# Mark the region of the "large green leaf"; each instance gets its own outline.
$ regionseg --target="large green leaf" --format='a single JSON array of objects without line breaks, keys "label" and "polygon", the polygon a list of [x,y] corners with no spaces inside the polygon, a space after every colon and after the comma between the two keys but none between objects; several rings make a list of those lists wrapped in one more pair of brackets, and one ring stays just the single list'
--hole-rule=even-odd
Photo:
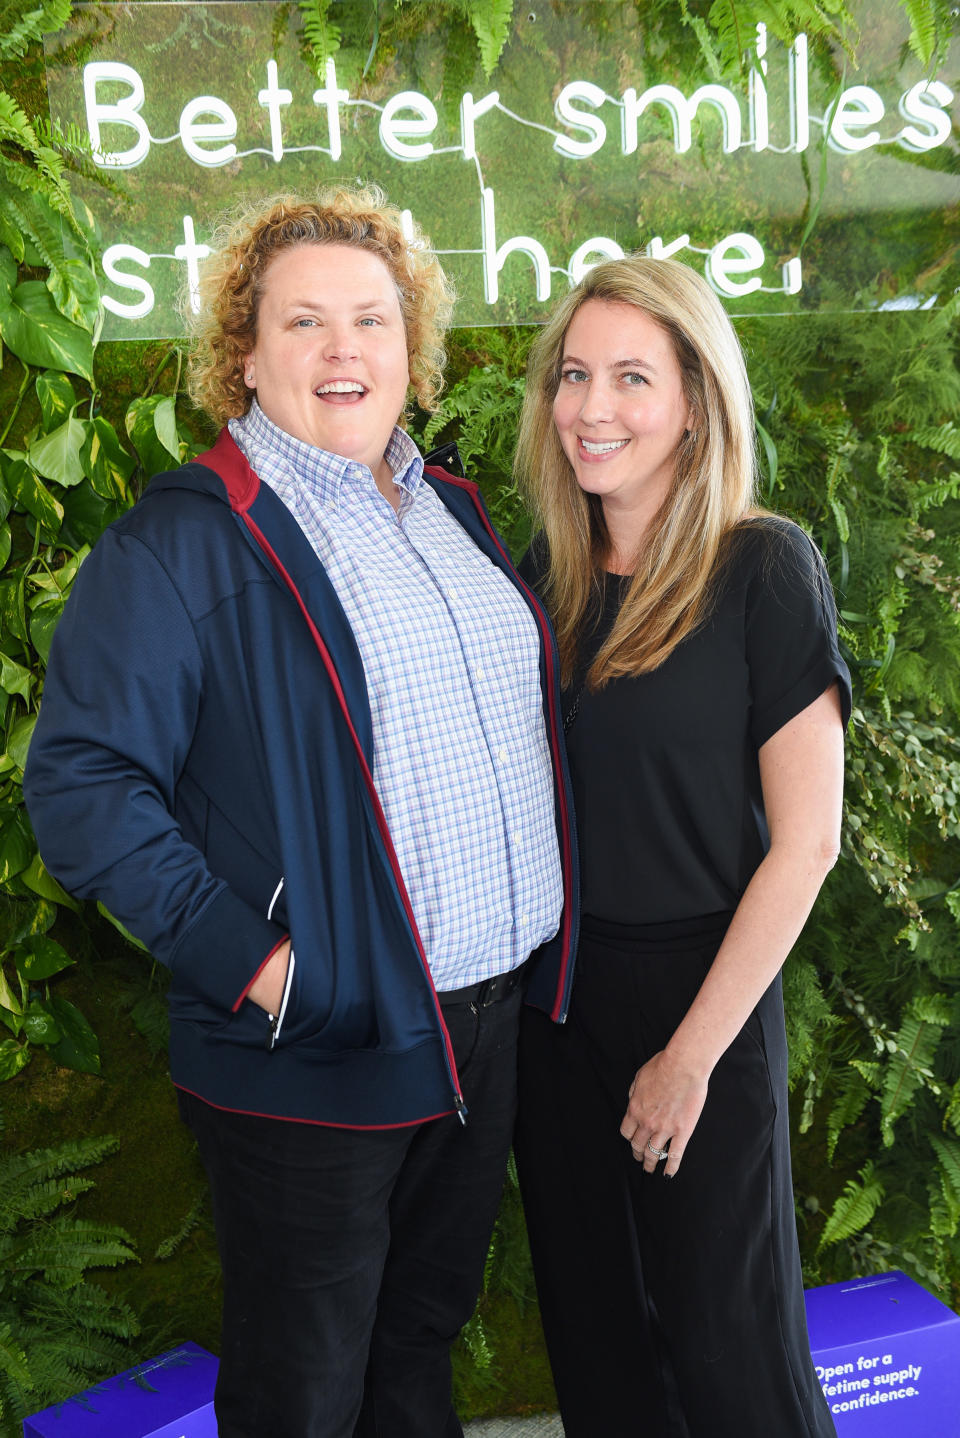
[{"label": "large green leaf", "polygon": [[86,482],[66,492],[64,496],[64,519],[60,535],[64,542],[78,548],[86,544],[91,545],[98,539],[107,525],[120,516],[129,506],[120,502],[107,500],[95,491],[91,483]]},{"label": "large green leaf", "polygon": [[[12,506],[12,499],[4,477],[4,461],[11,451],[0,451],[0,520],[6,519]],[[22,458],[22,452],[17,451],[17,454]]]},{"label": "large green leaf", "polygon": [[95,333],[100,310],[100,294],[96,277],[88,264],[78,259],[67,259],[60,262],[56,269],[50,271],[46,283],[59,312],[67,319],[91,333]]},{"label": "large green leaf", "polygon": [[31,671],[10,658],[0,650],[0,686],[8,695],[20,695],[25,701],[29,701],[31,689],[34,681]]},{"label": "large green leaf", "polygon": [[50,1051],[52,1058],[59,1064],[72,1069],[95,1074],[100,1073],[100,1057],[96,1034],[76,1007],[58,995],[53,995],[47,1003],[60,1028],[62,1036],[59,1042]]},{"label": "large green leaf", "polygon": [[48,530],[56,534],[62,522],[64,512],[63,508],[23,458],[10,458],[8,451],[4,461],[4,478],[14,504],[28,511]]},{"label": "large green leaf", "polygon": [[12,351],[25,363],[47,368],[65,369],[93,382],[93,346],[91,333],[62,316],[48,288],[40,281],[25,281],[11,291],[0,283],[0,336]]},{"label": "large green leaf", "polygon": [[86,427],[85,439],[80,458],[85,472],[97,494],[108,500],[124,500],[128,498],[127,482],[136,468],[136,460],[124,450],[112,425],[103,416],[96,416]]},{"label": "large green leaf", "polygon": [[180,454],[177,436],[174,400],[170,396],[152,395],[136,398],[128,408],[125,419],[127,431],[136,448],[146,474],[150,476],[169,469],[180,463]]},{"label": "large green leaf", "polygon": [[28,641],[22,575],[17,572],[0,580],[0,632],[12,635],[26,644]]},{"label": "large green leaf", "polygon": [[0,1082],[10,1079],[23,1069],[30,1059],[31,1055],[29,1047],[18,1043],[13,1039],[5,1039],[0,1045]]},{"label": "large green leaf", "polygon": [[12,533],[9,523],[3,521],[0,525],[0,571],[4,568],[10,556],[12,545]]},{"label": "large green leaf", "polygon": [[[23,810],[16,810],[8,819],[0,835],[0,883],[4,883],[25,869],[35,851],[35,844]],[[5,942],[10,943],[14,942],[14,938],[8,937]]]},{"label": "large green leaf", "polygon": [[178,463],[180,462],[180,449],[176,418],[175,401],[172,396],[162,396],[154,411],[154,428],[157,436],[171,457]]},{"label": "large green leaf", "polygon": [[49,433],[62,423],[72,414],[77,402],[73,387],[67,375],[58,370],[47,370],[37,376],[35,387],[40,404],[44,432]]},{"label": "large green leaf", "polygon": [[80,908],[78,901],[71,896],[45,868],[38,852],[18,877],[21,882],[34,893],[78,912]]},{"label": "large green leaf", "polygon": [[[5,916],[8,924],[2,944],[11,949],[17,947],[30,937],[47,933],[58,917],[58,911],[56,905],[46,900],[32,897],[29,901],[12,904]],[[23,820],[25,816],[22,808],[18,808],[13,811],[17,818]],[[31,850],[36,846],[30,834]]]},{"label": "large green leaf", "polygon": [[[22,1015],[23,1005],[18,995],[14,993],[3,970],[0,965],[0,1007],[6,1014],[15,1019]],[[19,1032],[19,1026],[9,1025],[15,1033]]]},{"label": "large green leaf", "polygon": [[0,292],[9,297],[17,281],[18,268],[17,263],[12,254],[4,249],[0,249]]},{"label": "large green leaf", "polygon": [[121,935],[133,946],[145,953],[149,952],[146,945],[137,938],[104,906],[102,902],[98,901],[97,908],[101,915],[112,924]]},{"label": "large green leaf", "polygon": [[24,236],[13,220],[0,204],[0,244],[7,246],[15,260],[19,262],[24,259]]},{"label": "large green leaf", "polygon": [[52,1046],[58,1043],[62,1037],[61,1030],[47,1003],[42,1000],[34,1000],[29,1006],[24,1016],[23,1029],[24,1035],[31,1043]]},{"label": "large green leaf", "polygon": [[36,722],[37,714],[29,714],[21,717],[14,723],[7,741],[6,751],[18,769],[23,770],[25,766],[30,742]]},{"label": "large green leaf", "polygon": [[75,962],[62,946],[45,935],[38,935],[25,939],[14,956],[14,963],[18,973],[28,983],[38,982],[53,976]]},{"label": "large green leaf", "polygon": [[86,436],[85,425],[71,414],[63,423],[50,433],[40,436],[30,444],[28,452],[30,464],[44,477],[68,488],[78,484],[84,477],[80,456]]},{"label": "large green leaf", "polygon": [[[62,615],[66,600],[60,599],[45,604],[36,610],[30,622],[30,636],[33,646],[44,663],[48,662],[50,649],[54,633]],[[4,687],[2,675],[0,673],[0,687]]]}]

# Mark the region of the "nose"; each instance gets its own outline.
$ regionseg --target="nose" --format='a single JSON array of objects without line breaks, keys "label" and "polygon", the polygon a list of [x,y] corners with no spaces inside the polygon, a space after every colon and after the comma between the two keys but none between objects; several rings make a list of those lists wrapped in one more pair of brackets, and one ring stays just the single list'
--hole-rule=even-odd
[{"label": "nose", "polygon": [[583,423],[592,426],[607,422],[613,418],[613,408],[608,388],[595,380],[591,380],[584,386],[581,398],[580,418]]},{"label": "nose", "polygon": [[359,355],[359,336],[355,327],[348,323],[336,323],[329,326],[324,337],[324,357],[329,360],[342,362],[354,359]]}]

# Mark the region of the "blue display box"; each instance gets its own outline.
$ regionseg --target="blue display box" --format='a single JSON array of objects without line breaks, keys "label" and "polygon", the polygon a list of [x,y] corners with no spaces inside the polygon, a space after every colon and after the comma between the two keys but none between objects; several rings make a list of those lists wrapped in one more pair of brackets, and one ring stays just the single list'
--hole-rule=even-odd
[{"label": "blue display box", "polygon": [[810,1290],[805,1295],[813,1361],[840,1438],[857,1435],[882,1438],[960,1438],[960,1317],[899,1270]]},{"label": "blue display box", "polygon": [[24,1420],[23,1438],[218,1438],[213,1403],[218,1361],[213,1355],[190,1341]]}]

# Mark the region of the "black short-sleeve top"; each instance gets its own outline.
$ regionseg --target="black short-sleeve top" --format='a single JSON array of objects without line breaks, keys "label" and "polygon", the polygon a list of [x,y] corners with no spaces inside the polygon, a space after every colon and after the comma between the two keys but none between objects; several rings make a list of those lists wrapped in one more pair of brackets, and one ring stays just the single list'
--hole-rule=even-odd
[{"label": "black short-sleeve top", "polygon": [[844,724],[851,713],[850,676],[838,649],[835,605],[822,556],[799,526],[775,517],[749,523],[733,537],[718,577],[709,616],[654,672],[611,681],[600,692],[580,691],[581,678],[615,617],[626,584],[608,575],[603,614],[581,647],[577,676],[565,696],[565,714],[577,706],[567,737],[579,837],[584,915],[624,924],[659,923],[733,910],[769,845],[757,760],[760,746],[836,681],[839,687]]}]

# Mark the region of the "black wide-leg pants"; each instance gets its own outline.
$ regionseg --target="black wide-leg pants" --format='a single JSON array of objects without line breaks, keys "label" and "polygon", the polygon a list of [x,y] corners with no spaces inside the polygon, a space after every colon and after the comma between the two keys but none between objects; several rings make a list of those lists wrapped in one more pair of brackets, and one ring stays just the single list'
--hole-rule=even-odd
[{"label": "black wide-leg pants", "polygon": [[215,1404],[220,1438],[463,1438],[451,1397],[450,1346],[474,1308],[502,1188],[516,1109],[516,1047],[520,989],[486,1008],[457,1004],[443,1008],[469,1113],[465,1126],[453,1115],[405,1128],[359,1131],[222,1112],[181,1091],[181,1114],[194,1132],[210,1182],[214,1221],[224,1278],[222,1348]]},{"label": "black wide-leg pants", "polygon": [[689,1007],[721,943],[729,914],[695,921],[630,928],[588,920],[582,937],[570,1016],[562,1027],[532,1009],[521,1020],[519,1117],[515,1143],[545,1333],[567,1438],[829,1438],[835,1431],[810,1359],[792,1193],[787,1106],[787,1058],[779,980],[770,988],[712,1074],[705,1106],[676,1177],[645,1173],[618,1132],[636,1069],[664,1047]]}]

